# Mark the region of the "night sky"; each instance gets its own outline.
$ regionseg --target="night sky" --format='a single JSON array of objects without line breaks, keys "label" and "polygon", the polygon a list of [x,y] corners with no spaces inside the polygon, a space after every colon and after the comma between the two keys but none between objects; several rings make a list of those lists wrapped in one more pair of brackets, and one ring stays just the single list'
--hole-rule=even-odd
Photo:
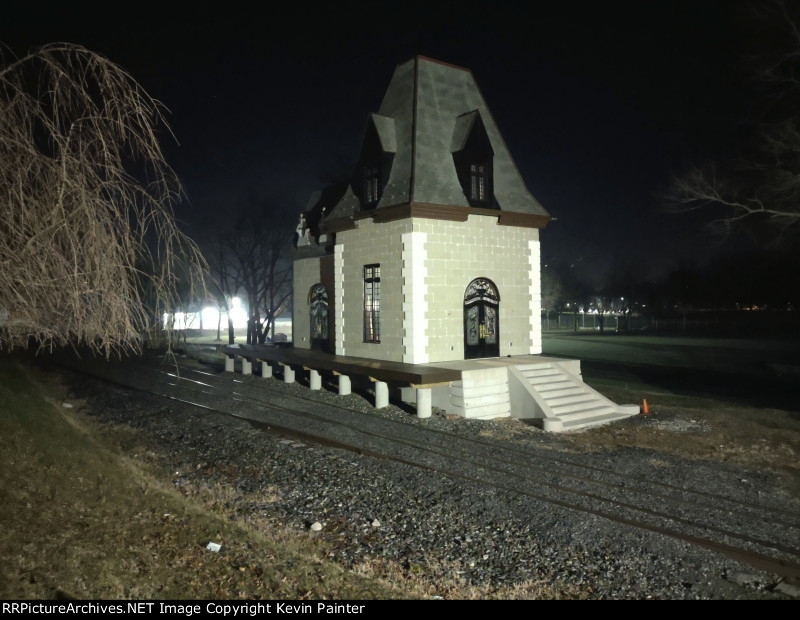
[{"label": "night sky", "polygon": [[5,3],[0,38],[18,56],[33,46],[59,41],[81,44],[120,64],[169,109],[169,121],[180,144],[166,143],[167,157],[184,182],[189,201],[176,209],[192,233],[201,237],[222,224],[233,208],[269,204],[271,209],[296,213],[305,208],[310,193],[353,169],[368,113],[377,111],[396,64],[420,54],[471,69],[531,193],[557,218],[541,234],[544,261],[572,265],[584,275],[598,277],[615,262],[636,261],[658,275],[686,260],[701,260],[732,249],[712,242],[699,220],[662,213],[659,195],[686,165],[735,150],[747,104],[747,80],[741,57],[751,49],[754,26],[743,17],[745,5],[724,0],[551,3],[527,2],[327,3],[321,11],[316,3],[292,9],[273,3],[171,9],[135,3],[74,7],[65,3]]}]

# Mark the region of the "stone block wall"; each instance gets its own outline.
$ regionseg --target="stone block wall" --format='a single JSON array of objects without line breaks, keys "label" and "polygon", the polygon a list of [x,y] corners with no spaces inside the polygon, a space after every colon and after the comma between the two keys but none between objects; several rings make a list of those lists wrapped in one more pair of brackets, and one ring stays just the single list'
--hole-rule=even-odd
[{"label": "stone block wall", "polygon": [[499,320],[500,356],[541,353],[540,313],[537,309],[540,305],[539,243],[537,229],[496,225],[496,217],[475,215],[463,222],[413,218],[412,230],[426,233],[426,277],[428,310],[427,319],[427,351],[429,363],[464,359],[463,301],[466,288],[472,280],[481,277],[490,279],[497,287],[500,297]]},{"label": "stone block wall", "polygon": [[[500,356],[541,354],[540,310],[541,306],[539,237],[537,229],[498,225],[496,216],[471,215],[466,222],[413,218],[385,223],[359,220],[356,229],[339,232],[333,258],[334,290],[331,300],[335,309],[335,337],[337,354],[411,363],[430,363],[464,359],[463,301],[467,285],[476,278],[489,278],[496,286],[500,296],[499,331]],[[363,342],[364,318],[364,265],[381,264],[381,343]],[[299,346],[304,346],[298,336],[300,329],[308,330],[308,318],[303,298],[295,297],[295,339]],[[319,278],[319,265],[314,283],[303,265],[295,277],[296,291],[303,295]]]},{"label": "stone block wall", "polygon": [[[308,301],[308,294],[313,285],[321,282],[321,260],[318,256],[295,260],[293,266],[293,303],[292,332],[293,346],[306,349],[311,348],[310,335],[310,321]],[[328,290],[329,299],[332,291]]]},{"label": "stone block wall", "polygon": [[[403,281],[402,270],[403,247],[402,236],[410,227],[409,220],[376,224],[369,220],[359,220],[355,230],[342,231],[338,233],[334,256],[337,297],[336,302],[341,311],[337,313],[337,328],[336,354],[394,361],[403,361]],[[364,266],[378,263],[381,267],[380,308],[380,343],[364,342]]]}]

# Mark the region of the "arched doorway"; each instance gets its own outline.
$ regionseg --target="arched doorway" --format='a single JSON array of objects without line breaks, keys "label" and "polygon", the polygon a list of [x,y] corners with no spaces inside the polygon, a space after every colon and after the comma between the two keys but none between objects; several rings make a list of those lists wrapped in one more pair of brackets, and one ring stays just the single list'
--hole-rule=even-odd
[{"label": "arched doorway", "polygon": [[310,338],[311,348],[328,351],[329,347],[328,294],[324,284],[318,283],[311,287],[308,298],[310,323]]},{"label": "arched doorway", "polygon": [[499,306],[500,298],[496,287],[491,280],[484,278],[477,278],[467,286],[464,298],[464,343],[465,359],[499,357]]}]

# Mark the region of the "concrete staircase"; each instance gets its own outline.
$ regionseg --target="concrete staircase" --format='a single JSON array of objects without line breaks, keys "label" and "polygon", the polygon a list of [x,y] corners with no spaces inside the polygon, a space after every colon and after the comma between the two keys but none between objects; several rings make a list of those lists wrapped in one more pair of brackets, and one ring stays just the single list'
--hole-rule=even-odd
[{"label": "concrete staircase", "polygon": [[[432,405],[449,413],[473,419],[490,419],[513,416],[517,418],[542,420],[542,425],[546,431],[561,432],[602,425],[639,413],[639,405],[617,405],[584,383],[581,377],[580,361],[534,355],[511,358],[493,358],[452,362],[451,367],[461,370],[461,380],[432,388]],[[416,396],[412,388],[401,388],[401,397],[405,402],[414,403]]]},{"label": "concrete staircase", "polygon": [[556,432],[566,431],[601,425],[640,413],[637,405],[618,405],[609,400],[584,383],[580,377],[569,369],[567,364],[561,364],[554,361],[534,364],[520,364],[508,367],[508,376],[512,415],[521,418],[542,418],[545,430]]}]

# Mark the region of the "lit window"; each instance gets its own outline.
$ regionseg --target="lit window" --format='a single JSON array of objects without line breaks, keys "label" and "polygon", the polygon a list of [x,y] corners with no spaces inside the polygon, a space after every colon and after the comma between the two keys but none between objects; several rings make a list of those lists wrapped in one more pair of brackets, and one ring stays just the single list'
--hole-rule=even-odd
[{"label": "lit window", "polygon": [[380,265],[378,264],[364,266],[364,342],[376,343],[380,343]]}]

